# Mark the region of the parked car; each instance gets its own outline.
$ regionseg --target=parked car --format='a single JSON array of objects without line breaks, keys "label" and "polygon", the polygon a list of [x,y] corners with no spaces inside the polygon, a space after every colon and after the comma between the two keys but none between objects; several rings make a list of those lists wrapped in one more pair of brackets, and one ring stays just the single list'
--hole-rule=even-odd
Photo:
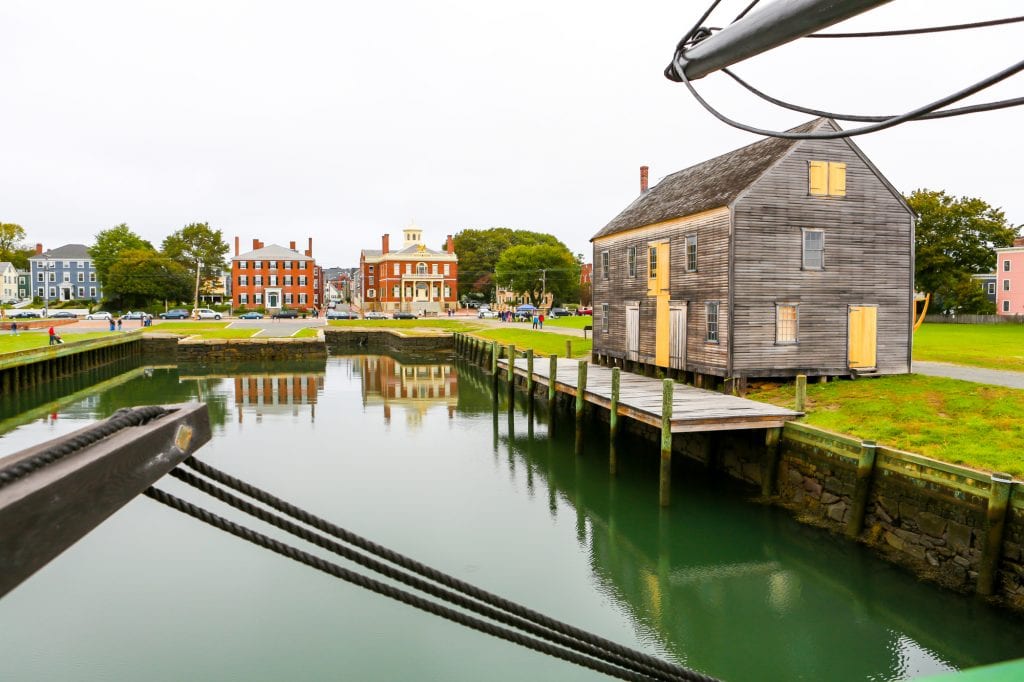
[{"label": "parked car", "polygon": [[147,313],[139,311],[130,311],[121,316],[121,320],[142,320],[150,316]]},{"label": "parked car", "polygon": [[299,314],[297,310],[281,310],[271,316],[275,319],[294,319],[298,318]]},{"label": "parked car", "polygon": [[331,310],[327,312],[326,317],[329,320],[344,320],[359,319],[359,314],[349,311]]},{"label": "parked car", "polygon": [[263,319],[264,315],[258,312],[254,311],[250,311],[239,315],[239,319],[252,320],[256,320]]},{"label": "parked car", "polygon": [[579,307],[576,311],[576,316],[584,316],[593,315],[593,307]]},{"label": "parked car", "polygon": [[495,312],[487,308],[481,308],[478,312],[478,318],[483,319],[490,319],[497,318],[498,314]]},{"label": "parked car", "polygon": [[64,310],[62,311],[56,311],[50,314],[50,318],[57,319],[73,319],[78,317],[75,313],[68,311]]},{"label": "parked car", "polygon": [[371,319],[376,320],[383,319],[387,319],[387,315],[382,312],[378,311],[370,311],[365,314],[365,319]]},{"label": "parked car", "polygon": [[158,315],[163,319],[189,319],[191,315],[189,311],[184,309],[172,309]]},{"label": "parked car", "polygon": [[21,319],[36,318],[41,317],[41,314],[36,311],[28,310],[22,310],[20,311],[14,312],[7,315],[7,317],[14,319]]},{"label": "parked car", "polygon": [[392,314],[392,319],[416,319],[417,315],[411,312],[397,311]]},{"label": "parked car", "polygon": [[551,309],[549,313],[549,317],[558,317],[571,316],[572,314],[570,311],[564,308],[555,307]]},{"label": "parked car", "polygon": [[90,313],[85,316],[85,320],[112,320],[112,314],[106,311],[98,311],[96,312]]},{"label": "parked car", "polygon": [[199,319],[209,319],[220,320],[222,316],[220,313],[208,308],[197,308],[194,312],[195,316]]}]

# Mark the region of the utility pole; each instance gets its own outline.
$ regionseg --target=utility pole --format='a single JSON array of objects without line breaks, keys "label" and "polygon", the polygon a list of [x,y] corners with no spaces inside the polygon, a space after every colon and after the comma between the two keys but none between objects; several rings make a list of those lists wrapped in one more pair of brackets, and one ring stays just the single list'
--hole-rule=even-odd
[{"label": "utility pole", "polygon": [[[201,259],[197,259],[196,275],[195,296],[195,300],[194,311],[197,311],[199,307],[200,272],[201,274],[202,264],[203,264]],[[199,313],[193,313],[197,315]]]},{"label": "utility pole", "polygon": [[546,269],[544,267],[540,270],[542,277],[542,294],[540,300],[541,305],[540,308],[543,308],[544,303],[546,295]]}]

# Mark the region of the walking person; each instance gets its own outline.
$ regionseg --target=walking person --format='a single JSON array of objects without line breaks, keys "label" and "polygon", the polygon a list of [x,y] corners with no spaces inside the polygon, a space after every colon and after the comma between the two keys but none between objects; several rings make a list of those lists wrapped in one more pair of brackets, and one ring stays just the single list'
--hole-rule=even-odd
[{"label": "walking person", "polygon": [[54,327],[50,325],[48,332],[49,341],[49,345],[54,345],[57,343],[57,339]]},{"label": "walking person", "polygon": [[13,321],[12,320],[10,327],[11,335],[18,335],[18,331],[17,322]]},{"label": "walking person", "polygon": [[112,317],[111,317],[109,318],[108,319],[109,327],[109,331],[113,332],[114,330],[115,332],[115,323]]},{"label": "walking person", "polygon": [[118,332],[122,331],[122,319],[120,316],[117,320],[116,324],[116,328]]},{"label": "walking person", "polygon": [[544,316],[542,312],[539,316],[539,329],[543,330]]}]

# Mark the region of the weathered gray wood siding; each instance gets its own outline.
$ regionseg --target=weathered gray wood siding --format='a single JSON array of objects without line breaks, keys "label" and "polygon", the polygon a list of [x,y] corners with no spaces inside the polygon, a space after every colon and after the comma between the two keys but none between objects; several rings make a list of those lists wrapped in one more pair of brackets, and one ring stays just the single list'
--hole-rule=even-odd
[{"label": "weathered gray wood siding", "polygon": [[[912,216],[870,166],[843,140],[800,141],[783,160],[750,187],[734,204],[735,237],[733,371],[734,375],[783,375],[806,371],[810,373],[844,373],[847,368],[847,313],[849,305],[878,305],[877,365],[881,373],[909,372],[909,340],[912,305]],[[808,190],[808,162],[812,160],[846,162],[846,197],[809,196]],[[799,304],[798,345],[776,345],[776,303]],[[824,270],[802,270],[802,228],[824,229]]]},{"label": "weathered gray wood siding", "polygon": [[[654,297],[648,296],[648,248],[651,243],[668,239],[670,246],[670,283],[671,301],[685,301],[688,307],[687,322],[687,370],[723,375],[727,365],[728,343],[728,273],[729,211],[723,208],[688,217],[644,227],[595,240],[593,245],[594,352],[622,358],[626,353],[626,306],[634,301],[640,303],[640,361],[653,364],[655,360],[656,326],[656,306]],[[719,301],[719,343],[706,343],[705,304],[710,301]],[[698,272],[687,272],[686,239],[690,235],[698,239]],[[637,248],[637,269],[635,277],[629,277],[627,255],[630,245]],[[609,304],[608,334],[602,332],[601,303]],[[601,253],[607,250],[609,254],[609,277],[605,280],[601,269]]]}]

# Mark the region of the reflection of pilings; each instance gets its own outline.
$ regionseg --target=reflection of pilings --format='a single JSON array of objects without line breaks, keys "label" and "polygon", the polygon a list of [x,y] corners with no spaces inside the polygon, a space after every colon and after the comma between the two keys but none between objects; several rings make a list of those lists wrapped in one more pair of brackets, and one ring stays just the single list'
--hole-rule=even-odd
[{"label": "reflection of pilings", "polygon": [[616,367],[612,369],[610,406],[609,417],[609,473],[613,476],[617,475],[617,459],[616,440],[618,432],[618,407],[620,387],[620,369]]},{"label": "reflection of pilings", "polygon": [[659,498],[661,506],[668,506],[670,502],[671,464],[672,442],[671,422],[673,403],[673,380],[666,378],[663,382],[663,397],[661,434],[660,491]]}]

